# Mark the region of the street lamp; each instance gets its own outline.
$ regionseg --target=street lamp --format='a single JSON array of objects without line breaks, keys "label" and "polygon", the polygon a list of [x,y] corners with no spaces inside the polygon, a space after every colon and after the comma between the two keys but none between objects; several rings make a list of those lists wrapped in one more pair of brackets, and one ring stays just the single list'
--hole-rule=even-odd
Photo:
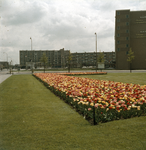
[{"label": "street lamp", "polygon": [[[2,52],[5,53],[7,56],[7,64],[8,62],[8,54],[6,52]],[[8,69],[8,63],[7,65],[7,71]]]},{"label": "street lamp", "polygon": [[12,64],[13,66],[12,62],[13,62],[11,57],[10,56],[7,58],[10,58],[10,64],[9,62],[10,66],[9,64],[10,73],[11,75],[12,71]]},{"label": "street lamp", "polygon": [[95,38],[96,42],[96,73],[97,71],[97,35],[95,31],[96,40]]},{"label": "street lamp", "polygon": [[11,59],[10,64],[10,75],[12,73],[13,75],[12,70],[12,64],[13,66],[12,61]]},{"label": "street lamp", "polygon": [[31,42],[31,51],[32,49],[32,38],[30,36]]},{"label": "street lamp", "polygon": [[37,65],[36,64],[36,59],[37,53],[35,53],[35,70]]},{"label": "street lamp", "polygon": [[[31,59],[31,62],[32,72],[33,74],[33,62],[32,61],[33,59]],[[31,52],[32,50],[32,38],[30,36],[31,44]],[[33,54],[32,57],[33,58]]]}]

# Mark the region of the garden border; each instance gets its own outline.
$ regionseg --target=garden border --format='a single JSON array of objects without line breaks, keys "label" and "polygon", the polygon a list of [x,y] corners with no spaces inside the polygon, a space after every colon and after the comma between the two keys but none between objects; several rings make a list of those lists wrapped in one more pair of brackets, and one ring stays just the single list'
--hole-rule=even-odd
[{"label": "garden border", "polygon": [[[142,115],[146,115],[146,100],[144,104],[142,105],[138,105],[140,106],[140,110],[134,109],[136,108],[132,108],[129,110],[124,110],[124,107],[123,110],[119,112],[115,109],[109,109],[107,112],[105,108],[98,107],[98,109],[96,109],[96,107],[95,103],[91,105],[91,102],[88,103],[88,105],[85,105],[79,101],[74,101],[73,97],[71,97],[64,92],[60,91],[56,89],[52,86],[51,86],[47,83],[35,75],[33,73],[33,76],[45,85],[49,90],[55,94],[55,95],[60,97],[60,99],[64,100],[64,102],[69,104],[70,106],[87,120],[93,125],[98,124],[100,122],[106,122],[115,120],[124,119],[130,118],[138,116],[138,117]],[[57,74],[62,75],[69,75],[67,74],[60,73],[62,74],[57,73]],[[90,108],[90,112],[89,110]]]}]

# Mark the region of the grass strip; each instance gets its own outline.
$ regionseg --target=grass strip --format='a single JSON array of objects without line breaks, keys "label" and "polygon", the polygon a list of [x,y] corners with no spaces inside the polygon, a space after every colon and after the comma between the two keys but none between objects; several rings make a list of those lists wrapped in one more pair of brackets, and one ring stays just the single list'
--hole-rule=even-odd
[{"label": "grass strip", "polygon": [[68,105],[61,100],[48,90],[45,86],[30,75],[14,75],[9,78],[0,85],[0,139],[0,149],[9,150],[39,150],[43,149],[58,150],[64,150],[73,149],[80,150],[87,149],[92,150],[109,149],[113,150],[120,149],[127,149],[138,150],[146,149],[146,133],[145,135],[146,127],[146,117],[144,116],[130,119],[115,121],[97,125],[99,126],[92,126]]},{"label": "grass strip", "polygon": [[127,83],[138,84],[142,85],[146,85],[146,73],[109,73],[107,74],[103,75],[105,76],[101,75],[97,75],[99,76],[95,75],[96,76],[89,75],[79,75],[79,77],[83,77],[88,78],[100,80],[108,80],[118,82]]}]

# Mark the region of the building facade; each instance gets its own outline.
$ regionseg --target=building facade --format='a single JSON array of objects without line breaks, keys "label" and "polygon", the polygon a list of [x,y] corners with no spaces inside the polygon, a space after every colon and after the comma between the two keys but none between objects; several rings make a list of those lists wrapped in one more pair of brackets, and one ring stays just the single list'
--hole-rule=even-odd
[{"label": "building facade", "polygon": [[131,47],[131,49],[134,53],[135,58],[134,59],[132,62],[131,69],[146,69],[146,26],[146,11],[139,11],[121,10],[116,10],[115,23],[115,44],[116,62],[116,69],[130,69],[130,65],[128,61],[127,62],[128,54],[129,51]]},{"label": "building facade", "polygon": [[[96,54],[95,52],[91,52],[79,53],[75,52],[77,53],[71,53],[72,57],[71,66],[74,68],[85,67],[90,67],[88,66],[96,67]],[[115,52],[103,52],[104,56],[104,60],[105,68],[109,68],[110,67],[115,68]],[[101,53],[97,52],[97,61],[98,63],[98,59],[100,54]]]},{"label": "building facade", "polygon": [[43,64],[40,61],[40,60],[42,56],[44,52],[48,58],[48,60],[47,67],[58,68],[64,67],[66,64],[64,63],[68,61],[66,60],[68,57],[70,53],[70,51],[68,50],[64,50],[64,47],[63,49],[57,50],[31,50],[33,51],[29,50],[20,50],[20,54],[19,52],[20,58],[20,64],[21,68],[30,68],[32,66],[37,68],[42,67]]},{"label": "building facade", "polygon": [[9,67],[9,63],[6,61],[0,61],[0,69],[8,69]]},{"label": "building facade", "polygon": [[[40,61],[41,58],[43,54],[44,52],[48,58],[48,60],[47,67],[56,68],[63,68],[68,67],[69,62],[71,64],[69,65],[73,68],[91,67],[95,67],[96,65],[96,54],[95,52],[81,53],[70,53],[70,51],[68,50],[61,49],[59,50],[31,50],[33,51],[27,50],[21,50],[20,53],[20,64],[21,68],[32,68],[30,67],[36,68],[34,67],[39,68],[43,66],[43,65]],[[104,59],[105,67],[108,68],[110,67],[115,68],[115,52],[103,52],[104,54]],[[98,62],[99,53],[97,53],[97,60]],[[69,55],[71,58],[71,60],[69,60]]]}]

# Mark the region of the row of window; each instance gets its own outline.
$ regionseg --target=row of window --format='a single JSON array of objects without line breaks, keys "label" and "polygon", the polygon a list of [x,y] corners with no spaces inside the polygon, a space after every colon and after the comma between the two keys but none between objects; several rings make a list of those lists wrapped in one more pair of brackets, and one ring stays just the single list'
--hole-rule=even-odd
[{"label": "row of window", "polygon": [[[129,48],[129,44],[126,44],[125,47],[128,48]],[[120,48],[117,48],[117,51],[120,51]],[[123,49],[123,48],[122,47],[122,49]]]},{"label": "row of window", "polygon": [[[124,20],[119,18],[117,18],[117,22],[119,23],[119,22],[123,22],[124,23]],[[126,24],[128,27],[130,23],[129,22],[125,22],[125,26]],[[123,21],[121,21],[121,20],[122,20]],[[124,25],[124,24],[123,24],[123,25]]]},{"label": "row of window", "polygon": [[[128,28],[127,30],[124,30],[126,31],[121,33],[129,33],[129,32]],[[120,33],[117,33],[117,37],[120,37]]]},{"label": "row of window", "polygon": [[[125,37],[126,40],[129,40],[129,37]],[[117,44],[120,44],[120,41],[117,41]],[[123,40],[122,41],[123,43]]]},{"label": "row of window", "polygon": [[[125,52],[128,56],[129,52],[128,51]],[[120,51],[120,48],[117,48],[117,51]]]},{"label": "row of window", "polygon": [[[124,24],[128,26],[129,26],[129,22],[127,22]],[[117,30],[120,30],[120,26],[117,26]],[[120,25],[123,27],[124,25]]]},{"label": "row of window", "polygon": [[[117,11],[117,15],[120,15],[122,13],[119,11]],[[129,18],[129,14],[127,14],[126,13],[125,18]]]}]

